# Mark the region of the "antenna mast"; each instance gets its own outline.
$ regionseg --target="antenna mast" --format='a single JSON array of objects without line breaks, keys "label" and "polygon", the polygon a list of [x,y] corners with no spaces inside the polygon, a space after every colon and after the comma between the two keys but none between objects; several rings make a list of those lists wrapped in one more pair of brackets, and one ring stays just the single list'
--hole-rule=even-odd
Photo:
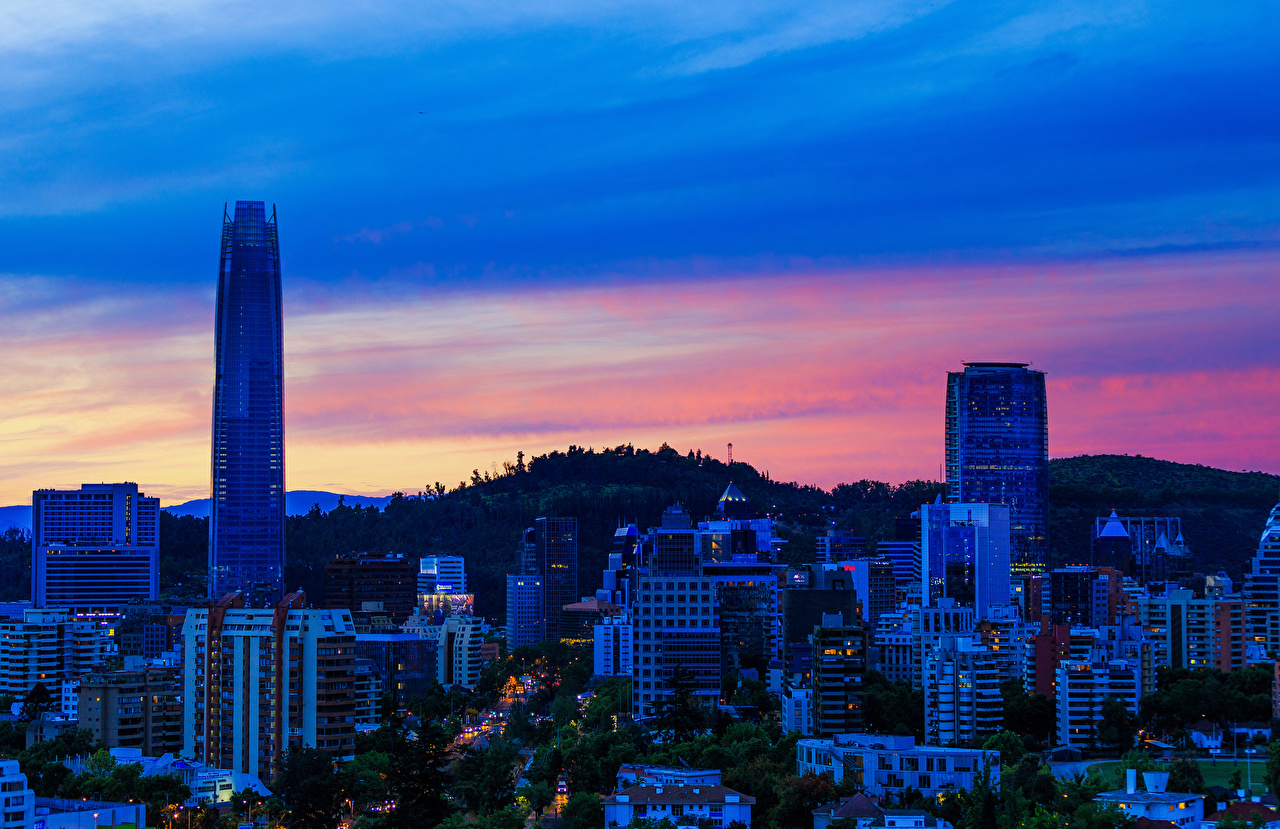
[{"label": "antenna mast", "polygon": [[728,463],[730,466],[733,462],[732,451],[733,445],[730,441],[727,446],[728,459]]}]

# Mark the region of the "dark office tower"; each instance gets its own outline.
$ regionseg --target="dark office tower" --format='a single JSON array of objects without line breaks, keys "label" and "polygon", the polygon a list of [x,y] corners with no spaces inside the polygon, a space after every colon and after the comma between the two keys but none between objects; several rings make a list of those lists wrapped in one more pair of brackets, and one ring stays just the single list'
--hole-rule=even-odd
[{"label": "dark office tower", "polygon": [[231,591],[244,591],[249,601],[273,604],[282,596],[284,555],[284,430],[282,404],[282,324],[280,264],[275,211],[267,219],[262,201],[236,201],[234,219],[224,216],[215,323],[216,369],[213,403],[211,508],[208,595],[215,601]]},{"label": "dark office tower", "polygon": [[577,603],[581,598],[578,593],[578,562],[577,523],[576,518],[553,517],[539,517],[536,521],[536,572],[542,577],[543,593],[543,616],[545,635],[554,637],[560,630],[563,605]]},{"label": "dark office tower", "polygon": [[1028,369],[1026,363],[974,363],[966,363],[964,372],[948,372],[945,445],[948,498],[952,503],[980,503],[1007,504],[1010,509],[1010,551],[1014,572],[1043,570],[1047,554],[1048,472],[1047,406],[1044,372]]}]

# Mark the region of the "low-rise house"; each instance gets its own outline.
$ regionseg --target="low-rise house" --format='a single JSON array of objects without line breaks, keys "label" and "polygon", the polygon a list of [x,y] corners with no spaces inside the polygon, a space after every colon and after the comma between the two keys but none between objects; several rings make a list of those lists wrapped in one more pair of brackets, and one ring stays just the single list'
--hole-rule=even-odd
[{"label": "low-rise house", "polygon": [[719,785],[647,785],[641,784],[624,789],[604,798],[605,827],[627,827],[635,818],[669,819],[676,824],[686,820],[708,819],[714,827],[722,827],[737,822],[749,828],[751,824],[751,808],[756,799]]},{"label": "low-rise house", "polygon": [[972,788],[976,778],[985,773],[989,774],[993,786],[998,790],[1000,779],[1000,756],[998,751],[917,745],[911,736],[856,734],[841,734],[829,739],[801,739],[797,744],[797,775],[829,773],[836,784],[847,781],[875,797],[900,793],[908,787],[918,790],[926,797],[933,797],[941,792]]},{"label": "low-rise house", "polygon": [[1126,785],[1124,789],[1099,793],[1094,799],[1094,803],[1115,805],[1123,812],[1134,818],[1145,818],[1155,821],[1168,821],[1179,827],[1189,827],[1196,829],[1202,825],[1204,799],[1202,795],[1191,793],[1167,792],[1166,788],[1169,775],[1165,772],[1144,772],[1145,791],[1137,788],[1137,772],[1130,768],[1126,773]]},{"label": "low-rise house", "polygon": [[865,829],[885,814],[885,810],[864,794],[859,793],[851,797],[842,797],[838,802],[827,804],[813,810],[814,820],[813,829],[827,829],[833,821],[852,821],[856,829]]},{"label": "low-rise house", "polygon": [[1222,822],[1230,819],[1242,824],[1251,825],[1255,819],[1260,819],[1263,829],[1280,829],[1280,813],[1259,802],[1249,800],[1233,802],[1205,817],[1201,825],[1206,829],[1215,829]]}]

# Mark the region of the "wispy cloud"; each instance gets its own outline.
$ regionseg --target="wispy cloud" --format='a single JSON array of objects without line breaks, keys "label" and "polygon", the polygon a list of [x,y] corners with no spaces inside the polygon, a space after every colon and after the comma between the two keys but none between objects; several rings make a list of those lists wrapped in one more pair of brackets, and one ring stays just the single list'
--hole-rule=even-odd
[{"label": "wispy cloud", "polygon": [[[1052,453],[1137,452],[1183,461],[1274,471],[1280,451],[1268,411],[1280,387],[1280,337],[1268,310],[1280,304],[1275,254],[1239,252],[986,267],[834,270],[715,276],[673,282],[491,292],[336,288],[294,283],[286,300],[286,403],[290,486],[389,490],[464,479],[473,467],[569,444],[661,443],[715,451],[731,440],[738,455],[780,476],[829,485],[863,476],[898,479],[935,476],[940,454],[945,373],[965,359],[1027,359],[1049,372]],[[0,334],[7,409],[0,426],[7,450],[0,472],[0,501],[19,503],[30,488],[112,477],[141,480],[167,498],[190,497],[206,480],[211,356],[207,294],[174,289],[107,301],[102,284],[64,283],[65,303],[50,306],[47,281],[9,279],[7,299],[19,324]]]}]

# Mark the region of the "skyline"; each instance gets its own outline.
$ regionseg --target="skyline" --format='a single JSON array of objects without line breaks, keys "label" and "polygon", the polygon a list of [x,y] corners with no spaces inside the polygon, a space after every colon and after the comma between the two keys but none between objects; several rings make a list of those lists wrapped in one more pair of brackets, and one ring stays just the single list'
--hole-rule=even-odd
[{"label": "skyline", "polygon": [[132,479],[167,505],[207,496],[218,226],[223,203],[256,198],[279,206],[284,299],[286,486],[366,495],[455,484],[476,469],[570,445],[696,448],[750,462],[776,478],[830,486],[843,480],[939,478],[946,374],[966,360],[1023,360],[1048,373],[1049,456],[1118,452],[1280,474],[1275,405],[1280,386],[1280,118],[1280,61],[1270,41],[1280,10],[1263,2],[1209,8],[1183,2],[986,5],[969,0],[784,3],[553,2],[343,5],[202,0],[175,8],[149,0],[116,0],[89,10],[67,0],[21,1],[0,12],[0,261],[1,505],[28,503],[32,489]]}]

